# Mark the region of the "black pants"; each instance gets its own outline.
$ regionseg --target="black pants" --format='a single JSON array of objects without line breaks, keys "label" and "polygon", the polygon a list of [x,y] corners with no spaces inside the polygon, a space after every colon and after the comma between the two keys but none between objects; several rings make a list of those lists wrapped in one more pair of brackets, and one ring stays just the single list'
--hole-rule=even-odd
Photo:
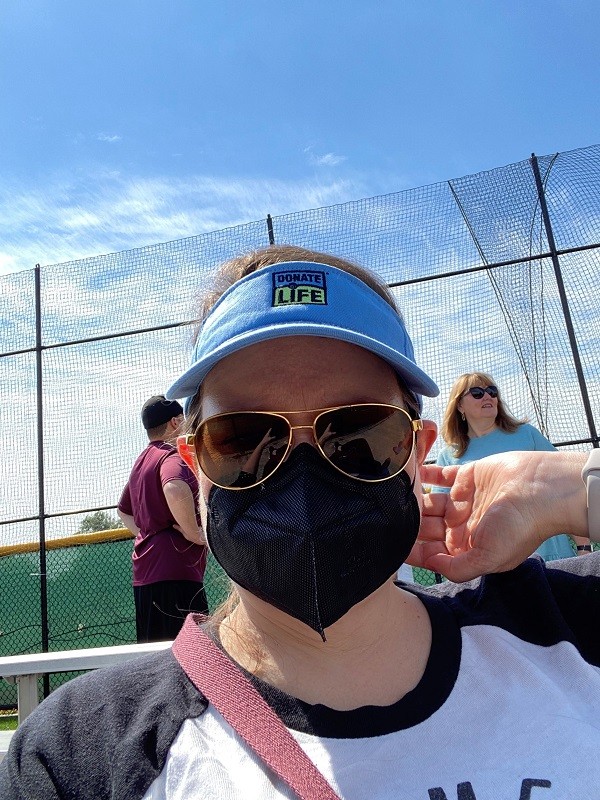
[{"label": "black pants", "polygon": [[138,643],[169,640],[174,639],[180,631],[186,616],[190,611],[208,614],[208,603],[202,582],[179,580],[157,582],[142,586],[133,586],[136,611],[136,631]]}]

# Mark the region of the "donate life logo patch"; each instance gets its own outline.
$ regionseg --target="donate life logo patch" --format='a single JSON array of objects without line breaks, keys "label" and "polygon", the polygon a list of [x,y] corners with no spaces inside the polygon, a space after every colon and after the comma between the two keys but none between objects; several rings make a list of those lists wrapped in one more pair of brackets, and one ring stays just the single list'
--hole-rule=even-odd
[{"label": "donate life logo patch", "polygon": [[285,271],[273,273],[273,293],[272,306],[277,307],[300,304],[308,305],[312,304],[327,305],[327,292],[325,271]]}]

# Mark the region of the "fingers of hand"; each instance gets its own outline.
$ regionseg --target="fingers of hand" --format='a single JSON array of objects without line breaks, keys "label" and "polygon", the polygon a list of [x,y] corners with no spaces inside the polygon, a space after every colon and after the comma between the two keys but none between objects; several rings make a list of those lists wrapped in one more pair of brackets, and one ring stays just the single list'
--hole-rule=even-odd
[{"label": "fingers of hand", "polygon": [[474,551],[469,552],[454,556],[440,552],[432,555],[427,559],[425,564],[426,568],[434,572],[439,572],[450,581],[458,583],[473,579],[485,573]]},{"label": "fingers of hand", "polygon": [[449,499],[449,495],[444,493],[424,493],[423,496],[422,511],[423,517],[438,518],[444,520],[446,513],[446,507]]},{"label": "fingers of hand", "polygon": [[444,540],[452,552],[465,550],[468,546],[468,538],[467,525],[472,509],[471,503],[467,501],[458,502],[450,495],[443,493],[426,493],[423,499],[423,513],[419,537],[427,541]]},{"label": "fingers of hand", "polygon": [[421,480],[426,483],[447,488],[451,487],[458,471],[459,467],[455,466],[451,467],[444,467],[432,464],[426,465],[421,466]]}]

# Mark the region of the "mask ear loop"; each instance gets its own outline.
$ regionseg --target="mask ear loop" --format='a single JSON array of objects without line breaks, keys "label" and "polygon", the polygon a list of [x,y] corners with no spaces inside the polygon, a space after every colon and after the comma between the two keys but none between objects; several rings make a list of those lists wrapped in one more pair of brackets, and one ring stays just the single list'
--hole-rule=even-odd
[{"label": "mask ear loop", "polygon": [[187,466],[188,466],[197,477],[198,474],[198,466],[194,446],[190,442],[187,435],[182,435],[177,437],[177,449],[178,453]]},{"label": "mask ear loop", "polygon": [[[406,469],[406,467],[412,455],[416,453],[417,449],[417,433],[419,432],[413,430],[413,443],[411,453],[408,458],[401,471]],[[414,493],[414,489],[416,481],[417,468],[415,464],[415,469],[410,485],[410,490]]]}]

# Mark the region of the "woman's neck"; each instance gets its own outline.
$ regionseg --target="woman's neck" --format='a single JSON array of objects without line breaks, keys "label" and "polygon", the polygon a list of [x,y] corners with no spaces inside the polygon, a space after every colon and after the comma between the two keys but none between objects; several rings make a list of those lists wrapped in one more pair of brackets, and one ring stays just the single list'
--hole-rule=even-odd
[{"label": "woman's neck", "polygon": [[467,434],[469,438],[479,438],[488,434],[498,428],[497,427],[495,420],[477,420],[477,421],[468,421],[468,430]]},{"label": "woman's neck", "polygon": [[346,710],[366,705],[391,705],[415,687],[423,675],[431,647],[431,625],[425,608],[417,597],[398,588],[390,581],[352,609],[337,622],[326,630],[326,641],[317,633],[298,621],[246,593],[235,610],[220,626],[220,637],[225,650],[245,669],[286,693],[312,704],[320,703],[339,710]]}]

